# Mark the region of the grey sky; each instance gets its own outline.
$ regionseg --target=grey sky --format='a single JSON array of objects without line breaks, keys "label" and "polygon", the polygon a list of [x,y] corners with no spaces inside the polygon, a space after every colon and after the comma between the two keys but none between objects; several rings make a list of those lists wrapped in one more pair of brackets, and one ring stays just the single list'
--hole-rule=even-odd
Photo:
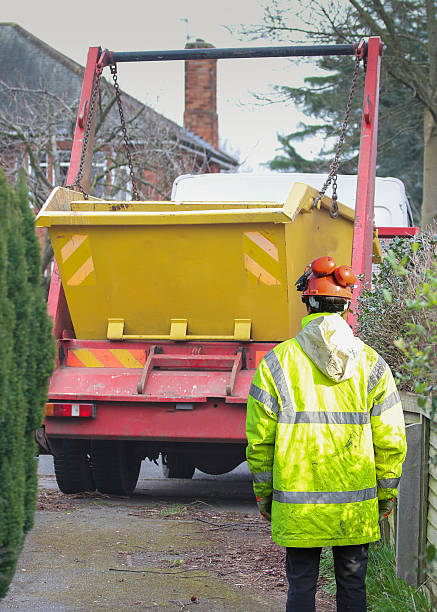
[{"label": "grey sky", "polygon": [[[84,65],[89,46],[101,46],[115,51],[176,49],[183,48],[187,36],[203,38],[217,47],[247,46],[257,44],[272,44],[272,41],[242,42],[226,30],[225,25],[260,23],[263,10],[257,0],[222,0],[218,3],[196,0],[166,0],[137,2],[133,0],[96,2],[77,0],[73,2],[46,0],[31,3],[26,0],[16,0],[3,9],[0,21],[14,21],[61,52]],[[293,66],[290,61],[272,58],[259,60],[221,60],[218,64],[218,105],[220,142],[230,154],[239,151],[240,159],[246,161],[245,168],[257,170],[258,164],[273,158],[277,147],[276,132],[289,133],[294,130],[300,116],[291,105],[257,106],[250,92],[265,92],[271,83],[301,84],[304,76],[308,71],[308,66]],[[122,88],[173,120],[182,123],[184,88],[182,62],[122,64],[119,68],[119,83]]]}]

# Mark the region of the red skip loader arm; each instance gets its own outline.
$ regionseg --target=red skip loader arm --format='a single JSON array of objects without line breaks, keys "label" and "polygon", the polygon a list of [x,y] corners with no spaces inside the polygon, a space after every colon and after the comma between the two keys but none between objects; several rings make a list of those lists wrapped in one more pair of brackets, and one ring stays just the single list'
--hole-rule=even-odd
[{"label": "red skip loader arm", "polygon": [[[355,312],[358,296],[361,286],[370,283],[372,267],[372,250],[374,219],[374,203],[376,168],[380,72],[382,49],[382,45],[380,37],[371,37],[368,42],[367,51],[367,67],[364,92],[363,115],[362,120],[360,146],[354,226],[351,265],[355,273],[363,276],[362,280],[358,281],[358,286],[354,293],[352,301],[352,308]],[[348,321],[353,327],[357,319],[356,312],[348,315]]]},{"label": "red skip loader arm", "polygon": [[[76,121],[75,130],[69,168],[67,179],[67,185],[72,185],[78,173],[82,151],[87,118],[90,107],[92,89],[97,75],[97,67],[101,50],[99,47],[90,47],[85,70],[78,113]],[[94,112],[93,123],[91,129],[83,167],[83,176],[81,182],[83,188],[88,194],[91,184],[91,172],[96,114]]]}]

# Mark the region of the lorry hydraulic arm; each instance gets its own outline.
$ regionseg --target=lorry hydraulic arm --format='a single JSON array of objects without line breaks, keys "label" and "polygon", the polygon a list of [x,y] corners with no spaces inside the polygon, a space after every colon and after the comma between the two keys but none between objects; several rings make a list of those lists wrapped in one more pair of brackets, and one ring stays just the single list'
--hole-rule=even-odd
[{"label": "lorry hydraulic arm", "polygon": [[[352,255],[352,266],[357,273],[362,276],[362,283],[368,283],[371,279],[371,270],[374,204],[374,191],[376,166],[380,68],[382,45],[379,37],[370,37],[367,43],[362,41],[358,44],[270,47],[260,48],[238,48],[224,49],[210,48],[160,51],[114,52],[95,47],[90,48],[86,65],[67,181],[68,186],[74,184],[80,165],[82,171],[81,186],[85,191],[89,191],[91,180],[92,145],[94,139],[95,117],[91,117],[92,123],[88,130],[89,135],[85,158],[81,160],[89,110],[94,83],[99,78],[104,67],[115,65],[122,62],[221,59],[275,57],[313,57],[337,55],[353,55],[363,60],[366,70],[358,175]],[[55,265],[49,297],[49,311],[53,316],[58,310],[59,300],[65,300]],[[355,320],[353,315],[349,321],[353,324]],[[354,297],[356,303],[358,291]]]},{"label": "lorry hydraulic arm", "polygon": [[357,177],[357,188],[351,265],[354,271],[362,276],[352,300],[352,309],[353,313],[349,313],[348,322],[354,327],[357,321],[356,306],[361,283],[366,285],[371,283],[372,261],[372,251],[374,220],[374,205],[377,147],[380,72],[382,49],[382,44],[379,37],[370,37],[367,48],[367,66],[365,83],[358,172]]}]

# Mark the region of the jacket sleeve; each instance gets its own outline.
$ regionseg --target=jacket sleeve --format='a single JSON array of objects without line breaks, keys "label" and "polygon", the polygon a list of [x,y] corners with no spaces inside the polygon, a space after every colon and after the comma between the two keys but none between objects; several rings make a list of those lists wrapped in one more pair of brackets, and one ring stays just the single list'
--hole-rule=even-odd
[{"label": "jacket sleeve", "polygon": [[368,401],[370,406],[371,420],[376,471],[378,499],[383,500],[390,499],[397,496],[398,492],[397,488],[402,472],[402,464],[405,459],[407,448],[403,410],[399,394],[391,371],[389,367],[379,355],[378,360],[369,376],[368,395]]},{"label": "jacket sleeve", "polygon": [[248,443],[246,453],[247,461],[253,477],[253,488],[256,497],[270,497],[273,492],[273,467],[277,417],[279,410],[279,399],[267,364],[262,360],[255,374],[249,393],[247,405],[246,432]]}]

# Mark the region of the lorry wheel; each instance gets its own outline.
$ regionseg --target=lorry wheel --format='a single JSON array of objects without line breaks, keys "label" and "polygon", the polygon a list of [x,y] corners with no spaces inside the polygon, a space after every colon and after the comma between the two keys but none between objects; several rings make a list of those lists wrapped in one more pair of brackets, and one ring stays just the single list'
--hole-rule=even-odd
[{"label": "lorry wheel", "polygon": [[135,455],[132,448],[127,444],[122,442],[106,441],[96,441],[91,443],[91,460],[94,479],[97,488],[101,493],[121,495],[130,495],[135,489],[137,482],[141,465],[141,459]]},{"label": "lorry wheel", "polygon": [[194,474],[195,468],[186,455],[174,453],[162,454],[162,470],[165,478],[180,478],[191,479]]},{"label": "lorry wheel", "polygon": [[245,460],[245,447],[234,449],[229,449],[227,453],[223,453],[219,454],[215,453],[200,453],[193,456],[193,460],[196,468],[202,472],[212,475],[224,474],[230,472]]},{"label": "lorry wheel", "polygon": [[64,493],[77,493],[85,491],[95,491],[96,487],[93,478],[87,448],[81,440],[65,439],[61,441],[60,450],[54,457],[54,466],[57,483],[60,490]]}]

